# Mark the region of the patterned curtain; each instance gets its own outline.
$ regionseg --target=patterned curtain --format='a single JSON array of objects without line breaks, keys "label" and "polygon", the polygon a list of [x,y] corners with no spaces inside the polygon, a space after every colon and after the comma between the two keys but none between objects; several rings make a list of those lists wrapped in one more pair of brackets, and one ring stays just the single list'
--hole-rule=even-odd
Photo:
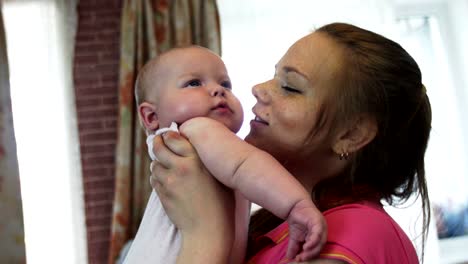
[{"label": "patterned curtain", "polygon": [[119,114],[118,137],[116,155],[116,180],[112,227],[111,247],[109,257],[109,264],[113,264],[126,241],[133,238],[136,233],[147,203],[151,189],[149,182],[149,161],[145,142],[146,136],[138,121],[134,96],[134,82],[139,69],[143,66],[145,62],[162,52],[175,46],[193,44],[204,46],[220,54],[221,50],[219,17],[216,0],[124,0],[122,13],[119,94]]},{"label": "patterned curtain", "polygon": [[0,216],[0,263],[26,263],[22,206],[19,173],[16,149],[16,144],[13,125],[11,102],[9,82],[9,74],[5,34],[0,2]]}]

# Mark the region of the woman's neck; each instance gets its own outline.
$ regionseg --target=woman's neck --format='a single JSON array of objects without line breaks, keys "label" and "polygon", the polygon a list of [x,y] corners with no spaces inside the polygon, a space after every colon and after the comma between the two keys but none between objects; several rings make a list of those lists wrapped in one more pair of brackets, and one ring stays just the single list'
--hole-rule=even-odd
[{"label": "woman's neck", "polygon": [[324,180],[329,179],[334,177],[344,170],[344,167],[334,164],[334,160],[330,161],[323,160],[312,165],[310,161],[304,160],[296,160],[294,161],[287,161],[282,163],[283,166],[301,183],[308,193],[312,193],[315,186],[319,183]]}]

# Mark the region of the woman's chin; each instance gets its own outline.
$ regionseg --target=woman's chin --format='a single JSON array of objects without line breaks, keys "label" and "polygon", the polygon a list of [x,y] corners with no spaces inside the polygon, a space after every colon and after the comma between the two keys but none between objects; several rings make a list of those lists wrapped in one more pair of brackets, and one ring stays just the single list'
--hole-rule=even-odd
[{"label": "woman's chin", "polygon": [[246,136],[244,140],[250,144],[251,144],[259,148],[261,148],[262,142],[268,141],[268,139],[266,139],[265,135],[260,134],[259,132],[252,128]]},{"label": "woman's chin", "polygon": [[270,153],[271,154],[273,144],[265,136],[262,136],[252,131],[251,130],[247,136],[246,136],[244,140],[248,143],[260,149]]}]

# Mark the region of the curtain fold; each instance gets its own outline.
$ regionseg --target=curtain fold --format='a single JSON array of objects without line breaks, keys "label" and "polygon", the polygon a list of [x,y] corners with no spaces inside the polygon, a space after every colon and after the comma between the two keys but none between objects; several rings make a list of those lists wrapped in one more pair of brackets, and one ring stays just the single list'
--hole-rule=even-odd
[{"label": "curtain fold", "polygon": [[138,72],[145,62],[163,52],[173,47],[182,45],[195,44],[206,47],[219,54],[221,53],[221,42],[218,9],[216,0],[124,0],[122,13],[119,88],[119,115],[118,134],[116,154],[116,176],[114,206],[112,219],[111,244],[109,255],[109,264],[114,264],[124,244],[135,235],[144,212],[151,189],[149,182],[149,171],[150,161],[147,154],[146,136],[137,119],[134,95],[134,82]]},{"label": "curtain fold", "polygon": [[9,78],[8,61],[4,25],[0,2],[0,215],[0,263],[26,263],[23,220],[22,205],[19,172],[16,149],[16,144],[13,125]]}]

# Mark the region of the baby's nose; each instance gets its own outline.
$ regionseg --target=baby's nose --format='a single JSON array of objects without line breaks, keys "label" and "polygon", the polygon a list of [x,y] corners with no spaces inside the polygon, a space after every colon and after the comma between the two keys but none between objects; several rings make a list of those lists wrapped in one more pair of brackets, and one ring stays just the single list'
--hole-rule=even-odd
[{"label": "baby's nose", "polygon": [[225,96],[225,88],[220,85],[213,85],[213,87],[212,87],[210,92],[211,96]]}]

